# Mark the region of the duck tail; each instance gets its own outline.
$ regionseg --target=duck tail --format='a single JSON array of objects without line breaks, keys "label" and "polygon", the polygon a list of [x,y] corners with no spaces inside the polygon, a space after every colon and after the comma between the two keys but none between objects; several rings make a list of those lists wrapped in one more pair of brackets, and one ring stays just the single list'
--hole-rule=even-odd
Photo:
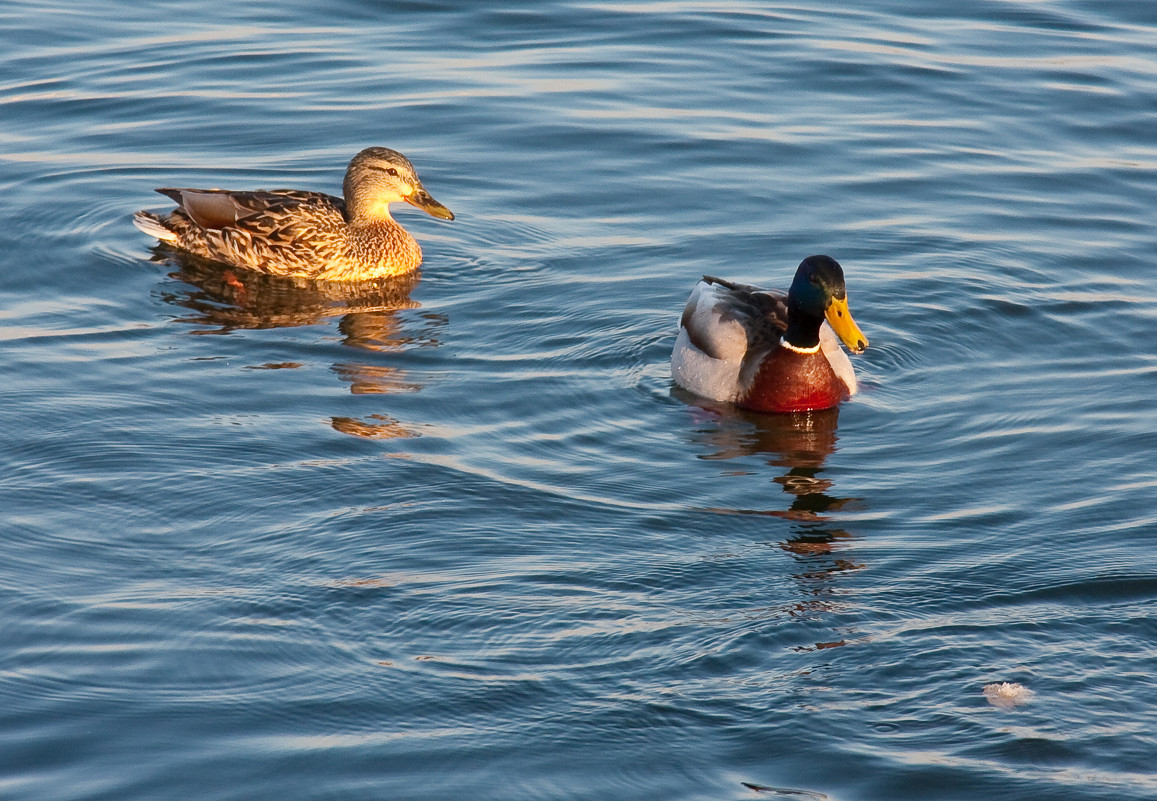
[{"label": "duck tail", "polygon": [[178,240],[178,235],[167,227],[163,219],[157,215],[147,211],[136,211],[133,217],[133,223],[141,231],[162,241],[176,244]]}]

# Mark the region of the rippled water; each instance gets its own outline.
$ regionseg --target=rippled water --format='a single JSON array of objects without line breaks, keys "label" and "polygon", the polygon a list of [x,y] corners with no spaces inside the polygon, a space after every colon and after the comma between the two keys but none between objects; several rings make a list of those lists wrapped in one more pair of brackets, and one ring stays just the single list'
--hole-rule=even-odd
[{"label": "rippled water", "polygon": [[[13,799],[299,798],[658,799],[1157,799],[1157,557],[1156,226],[1157,5],[1147,2],[870,2],[848,10],[821,3],[328,3],[138,5],[14,0],[0,8],[0,509],[0,796]],[[427,253],[421,280],[338,295],[223,272],[156,252],[129,222],[134,209],[165,207],[154,186],[295,187],[337,192],[348,157],[370,143],[403,150],[456,222],[398,211]],[[854,361],[865,391],[837,412],[779,419],[705,404],[671,387],[667,361],[681,304],[700,273],[784,287],[801,257],[823,251],[845,265],[853,313],[873,346]],[[1023,684],[1023,703],[991,704],[985,685]]]}]

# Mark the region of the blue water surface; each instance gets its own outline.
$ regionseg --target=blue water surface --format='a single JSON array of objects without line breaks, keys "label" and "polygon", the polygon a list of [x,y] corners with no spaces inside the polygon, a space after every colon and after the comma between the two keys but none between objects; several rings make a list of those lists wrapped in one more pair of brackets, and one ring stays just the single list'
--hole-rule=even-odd
[{"label": "blue water surface", "polygon": [[[781,2],[245,3],[8,0],[0,9],[0,791],[4,799],[763,799],[1157,799],[1157,287],[1153,278],[1157,238],[1157,5],[1144,0]],[[275,284],[160,253],[130,224],[133,210],[167,207],[156,186],[338,190],[348,158],[369,144],[406,152],[431,192],[458,215],[451,224],[397,209],[427,255],[420,279],[346,294]],[[854,360],[863,392],[835,412],[783,417],[746,414],[673,389],[667,364],[683,302],[702,273],[784,288],[802,257],[827,252],[844,264],[851,307],[872,346]],[[1028,691],[1006,704],[983,688],[1007,681]]]}]

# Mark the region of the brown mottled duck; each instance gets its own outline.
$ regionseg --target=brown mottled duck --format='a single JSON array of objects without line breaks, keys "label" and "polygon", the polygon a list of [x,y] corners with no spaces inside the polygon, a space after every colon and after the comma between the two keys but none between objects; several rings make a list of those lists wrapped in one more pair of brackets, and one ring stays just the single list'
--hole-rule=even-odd
[{"label": "brown mottled duck", "polygon": [[437,218],[452,220],[455,216],[424,189],[410,161],[399,152],[383,147],[370,147],[357,154],[346,169],[342,199],[323,193],[293,190],[239,191],[169,188],[157,189],[179,205],[166,215],[140,210],[133,216],[136,227],[167,244],[211,260],[272,275],[332,281],[364,281],[411,273],[422,263],[420,244],[390,215],[389,204],[403,200]]}]

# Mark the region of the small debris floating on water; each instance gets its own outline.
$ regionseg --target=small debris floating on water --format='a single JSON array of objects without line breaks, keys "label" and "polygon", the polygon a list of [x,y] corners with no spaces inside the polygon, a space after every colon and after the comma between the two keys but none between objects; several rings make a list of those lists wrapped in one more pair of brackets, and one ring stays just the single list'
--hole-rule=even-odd
[{"label": "small debris floating on water", "polygon": [[745,782],[740,782],[743,786],[756,792],[765,793],[769,793],[781,796],[808,799],[815,801],[826,801],[829,797],[822,793],[804,790],[766,786]]},{"label": "small debris floating on water", "polygon": [[1028,703],[1032,699],[1033,692],[1019,683],[1003,682],[989,684],[983,687],[983,693],[989,703],[997,707],[1007,709]]}]

